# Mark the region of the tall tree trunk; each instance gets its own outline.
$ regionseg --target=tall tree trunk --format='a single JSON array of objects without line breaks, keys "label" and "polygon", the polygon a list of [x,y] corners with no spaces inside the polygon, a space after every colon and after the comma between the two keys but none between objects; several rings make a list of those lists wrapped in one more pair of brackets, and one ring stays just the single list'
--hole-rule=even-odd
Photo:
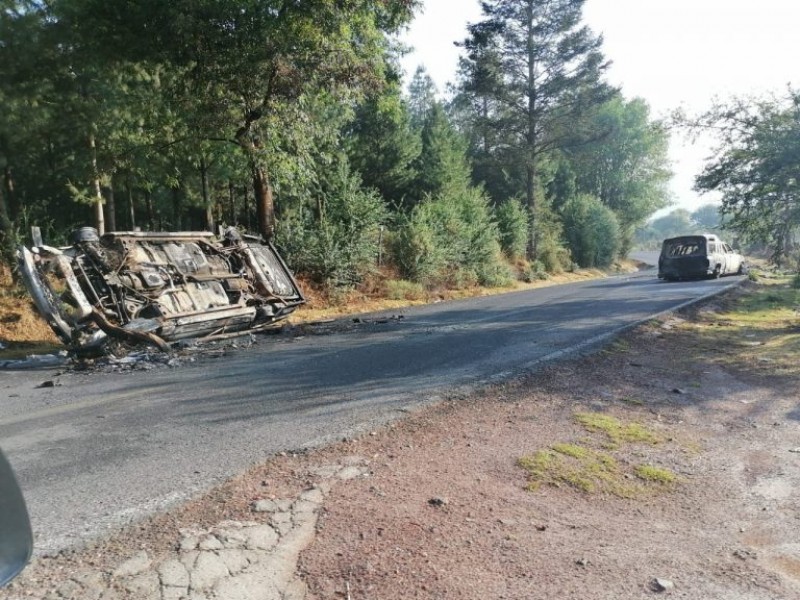
[{"label": "tall tree trunk", "polygon": [[247,232],[252,230],[252,224],[250,211],[249,192],[249,187],[244,185],[243,190],[243,201],[244,221]]},{"label": "tall tree trunk", "polygon": [[103,208],[103,199],[97,162],[96,141],[93,133],[89,135],[89,144],[91,152],[92,182],[95,198],[94,207],[95,221],[98,234],[102,236],[105,232],[105,220]]},{"label": "tall tree trunk", "polygon": [[201,158],[199,170],[200,170],[202,195],[204,210],[204,227],[209,231],[213,232],[215,228],[214,208],[209,198],[208,169],[205,158]]},{"label": "tall tree trunk", "polygon": [[272,189],[267,172],[264,168],[254,163],[253,166],[253,184],[255,196],[258,230],[267,242],[273,239],[275,227],[274,205]]},{"label": "tall tree trunk", "polygon": [[135,231],[136,227],[135,211],[133,189],[129,179],[127,183],[127,195],[129,215],[129,223],[131,231]]},{"label": "tall tree trunk", "polygon": [[148,219],[148,226],[150,231],[155,231],[155,214],[151,190],[145,189],[145,200]]},{"label": "tall tree trunk", "polygon": [[527,78],[527,97],[528,101],[527,114],[526,155],[527,159],[526,172],[526,199],[528,208],[529,220],[528,259],[536,259],[538,247],[537,226],[538,222],[536,188],[538,148],[537,127],[537,107],[536,54],[536,43],[534,27],[533,0],[528,0],[527,9],[527,65],[528,69]]},{"label": "tall tree trunk", "polygon": [[227,220],[229,226],[236,226],[237,224],[236,216],[235,197],[235,187],[233,181],[229,179],[228,184],[228,201],[229,199],[228,216]]},{"label": "tall tree trunk", "polygon": [[526,198],[528,211],[529,225],[529,230],[527,250],[528,259],[533,260],[537,257],[538,238],[536,229],[538,222],[536,195],[536,182],[537,172],[535,162],[531,161],[526,168]]},{"label": "tall tree trunk", "polygon": [[113,179],[112,177],[110,184],[106,189],[106,223],[109,231],[117,231],[116,216],[116,209],[115,194],[113,184]]},{"label": "tall tree trunk", "polygon": [[182,231],[182,207],[180,190],[180,186],[172,187],[173,219],[173,225],[174,231]]}]

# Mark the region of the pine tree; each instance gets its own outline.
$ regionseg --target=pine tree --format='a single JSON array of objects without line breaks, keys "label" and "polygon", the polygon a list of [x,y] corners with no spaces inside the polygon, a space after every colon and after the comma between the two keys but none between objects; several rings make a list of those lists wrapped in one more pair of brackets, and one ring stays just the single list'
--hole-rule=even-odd
[{"label": "pine tree", "polygon": [[462,92],[472,98],[470,104],[479,110],[475,122],[481,132],[477,146],[484,155],[500,159],[502,168],[517,172],[531,218],[528,253],[531,258],[536,254],[536,219],[541,187],[539,168],[545,156],[576,142],[582,136],[583,120],[588,108],[606,100],[614,91],[601,81],[608,64],[601,53],[602,38],[580,23],[585,0],[485,0],[482,5],[486,19],[469,27],[469,37],[463,44],[467,54],[462,63]]}]

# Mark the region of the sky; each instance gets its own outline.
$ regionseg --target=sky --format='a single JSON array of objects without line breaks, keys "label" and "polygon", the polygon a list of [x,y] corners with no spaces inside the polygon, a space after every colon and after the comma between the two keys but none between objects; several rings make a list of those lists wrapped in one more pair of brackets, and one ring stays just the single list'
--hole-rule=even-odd
[{"label": "sky", "polygon": [[[783,92],[788,84],[800,85],[800,37],[796,34],[800,19],[800,2],[794,0],[600,0],[587,0],[584,9],[584,22],[604,38],[604,53],[612,63],[608,73],[609,82],[620,87],[626,98],[642,97],[650,104],[653,117],[661,117],[680,107],[692,115],[710,107],[715,97],[724,100],[732,96],[759,95]],[[409,79],[419,64],[423,64],[442,92],[448,82],[454,80],[460,50],[452,43],[466,38],[466,24],[482,19],[478,0],[424,0],[424,7],[402,39],[415,50],[404,58],[403,65]],[[713,146],[712,138],[703,138],[692,144],[678,133],[672,133],[669,158],[675,175],[671,184],[674,206],[691,210],[717,199],[712,195],[700,196],[692,190],[693,180],[700,171]]]}]

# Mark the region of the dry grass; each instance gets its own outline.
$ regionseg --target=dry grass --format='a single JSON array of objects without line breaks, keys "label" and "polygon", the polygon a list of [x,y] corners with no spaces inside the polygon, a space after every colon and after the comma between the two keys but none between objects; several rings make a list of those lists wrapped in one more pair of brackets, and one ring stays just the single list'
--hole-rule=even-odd
[{"label": "dry grass", "polygon": [[10,268],[0,264],[0,339],[5,343],[19,343],[23,342],[34,346],[59,344],[58,340],[48,325],[35,311],[31,301],[25,291],[13,283]]},{"label": "dry grass", "polygon": [[[458,290],[444,289],[426,290],[415,285],[412,290],[402,280],[378,276],[360,289],[333,295],[327,294],[310,282],[301,278],[299,282],[308,303],[296,311],[290,318],[290,322],[297,324],[334,319],[344,316],[383,311],[397,310],[406,307],[459,299],[488,296],[553,286],[578,281],[607,277],[609,273],[596,269],[584,269],[570,273],[566,272],[552,276],[548,279],[529,283],[517,282],[510,286],[495,288],[473,287]],[[639,268],[634,261],[624,260],[613,269],[611,273],[634,272]]]}]

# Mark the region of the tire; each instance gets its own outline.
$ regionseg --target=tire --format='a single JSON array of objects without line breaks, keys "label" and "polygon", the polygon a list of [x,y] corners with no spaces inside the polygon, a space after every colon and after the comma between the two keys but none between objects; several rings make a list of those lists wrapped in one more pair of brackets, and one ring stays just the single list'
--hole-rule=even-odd
[{"label": "tire", "polygon": [[720,265],[717,265],[714,270],[712,276],[715,280],[721,277],[721,269]]},{"label": "tire", "polygon": [[748,273],[748,269],[744,262],[741,262],[736,274],[739,275],[745,275]]}]

